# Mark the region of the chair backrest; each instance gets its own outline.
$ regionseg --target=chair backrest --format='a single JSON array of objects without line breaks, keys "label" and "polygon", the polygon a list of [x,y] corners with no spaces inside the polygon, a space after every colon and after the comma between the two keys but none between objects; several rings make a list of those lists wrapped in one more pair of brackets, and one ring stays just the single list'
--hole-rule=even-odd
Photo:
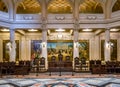
[{"label": "chair backrest", "polygon": [[19,65],[24,65],[24,61],[19,61]]},{"label": "chair backrest", "polygon": [[56,56],[52,56],[51,59],[52,62],[55,62],[56,60]]},{"label": "chair backrest", "polygon": [[83,57],[81,59],[81,64],[86,64],[86,59],[87,58]]},{"label": "chair backrest", "polygon": [[76,57],[74,58],[75,64],[76,65],[80,64],[79,63],[79,57]]},{"label": "chair backrest", "polygon": [[34,65],[39,65],[39,58],[35,58],[33,62]]},{"label": "chair backrest", "polygon": [[96,64],[100,64],[101,66],[101,61],[100,60],[96,60]]},{"label": "chair backrest", "polygon": [[41,58],[40,59],[40,65],[45,65],[45,58],[43,57]]},{"label": "chair backrest", "polygon": [[68,61],[70,61],[70,56],[66,56],[65,62],[66,61],[70,62]]}]

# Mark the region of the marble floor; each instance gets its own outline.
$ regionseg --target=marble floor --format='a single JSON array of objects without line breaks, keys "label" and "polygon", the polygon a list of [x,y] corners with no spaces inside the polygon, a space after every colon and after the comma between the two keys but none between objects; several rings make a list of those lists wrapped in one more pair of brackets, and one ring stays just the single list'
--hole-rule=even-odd
[{"label": "marble floor", "polygon": [[60,77],[60,73],[51,73],[51,77],[49,74],[50,73],[31,73],[28,75],[6,75],[1,77],[0,80],[0,87],[120,87],[120,75],[112,74],[102,74],[102,75],[86,73],[74,73],[74,76],[72,76],[71,72],[62,72]]}]

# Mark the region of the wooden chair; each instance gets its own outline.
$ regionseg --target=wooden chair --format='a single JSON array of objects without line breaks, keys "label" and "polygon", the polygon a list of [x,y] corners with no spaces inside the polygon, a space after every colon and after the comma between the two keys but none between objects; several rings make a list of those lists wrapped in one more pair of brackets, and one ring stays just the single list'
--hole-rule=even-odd
[{"label": "wooden chair", "polygon": [[70,62],[70,56],[66,56],[65,59],[66,62]]},{"label": "wooden chair", "polygon": [[40,71],[45,71],[46,70],[45,67],[45,58],[43,57],[41,58],[40,59],[40,66],[39,64]]},{"label": "wooden chair", "polygon": [[74,60],[74,71],[79,71],[81,68],[80,59],[77,57],[75,57]]},{"label": "wooden chair", "polygon": [[51,58],[51,62],[55,62],[56,60],[56,56],[52,56]]},{"label": "wooden chair", "polygon": [[83,57],[81,59],[81,67],[86,70],[88,69],[88,64],[86,63],[86,59],[87,58]]}]

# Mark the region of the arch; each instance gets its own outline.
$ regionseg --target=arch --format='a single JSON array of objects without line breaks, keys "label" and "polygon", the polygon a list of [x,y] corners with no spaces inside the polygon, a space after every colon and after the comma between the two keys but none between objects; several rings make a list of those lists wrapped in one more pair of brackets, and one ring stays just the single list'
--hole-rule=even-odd
[{"label": "arch", "polygon": [[63,14],[66,13],[64,14],[68,13],[72,13],[73,5],[72,1],[70,0],[50,0],[48,3],[47,9],[48,13],[59,14]]},{"label": "arch", "polygon": [[113,12],[120,10],[120,0],[117,0],[114,5],[112,9],[112,13]]},{"label": "arch", "polygon": [[17,4],[17,9],[16,13],[19,14],[36,14],[41,13],[41,6],[39,1],[37,0],[20,0]]},{"label": "arch", "polygon": [[4,1],[2,0],[0,0],[0,11],[7,12],[8,12],[8,7]]},{"label": "arch", "polygon": [[95,0],[84,0],[84,2],[80,3],[79,9],[79,13],[103,13],[103,9],[101,5],[101,3],[100,3]]}]

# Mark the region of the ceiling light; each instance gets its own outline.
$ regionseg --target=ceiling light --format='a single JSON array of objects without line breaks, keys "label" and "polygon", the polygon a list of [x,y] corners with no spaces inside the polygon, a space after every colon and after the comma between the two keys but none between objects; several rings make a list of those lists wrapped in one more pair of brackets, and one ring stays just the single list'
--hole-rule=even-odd
[{"label": "ceiling light", "polygon": [[0,31],[4,31],[5,32],[10,30],[8,29],[3,29]]},{"label": "ceiling light", "polygon": [[84,29],[81,31],[92,31],[92,29]]},{"label": "ceiling light", "polygon": [[58,29],[54,31],[60,31],[58,32],[66,31],[63,29]]},{"label": "ceiling light", "polygon": [[34,32],[32,31],[39,31],[35,29],[29,29],[28,31]]},{"label": "ceiling light", "polygon": [[110,29],[110,31],[119,31],[119,29]]}]

